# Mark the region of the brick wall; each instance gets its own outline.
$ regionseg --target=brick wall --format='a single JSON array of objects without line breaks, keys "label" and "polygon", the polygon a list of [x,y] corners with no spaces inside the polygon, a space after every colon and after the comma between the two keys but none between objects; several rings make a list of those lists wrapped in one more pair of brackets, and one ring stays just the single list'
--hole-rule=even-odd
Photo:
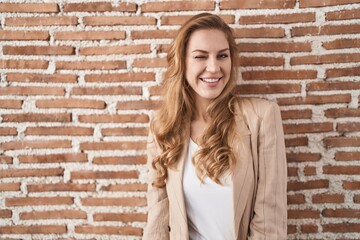
[{"label": "brick wall", "polygon": [[64,0],[19,2],[6,0],[0,2],[0,71],[1,75],[0,96],[0,239],[139,239],[146,221],[145,146],[149,118],[159,100],[160,85],[166,65],[165,57],[168,45],[181,23],[191,15],[205,11],[219,14],[234,30],[241,53],[242,82],[237,88],[239,94],[266,98],[278,102],[281,107],[286,137],[289,176],[288,183],[289,239],[360,239],[360,155],[359,151],[360,141],[359,101],[360,89],[360,0],[293,0],[183,1],[108,1],[84,3]]}]

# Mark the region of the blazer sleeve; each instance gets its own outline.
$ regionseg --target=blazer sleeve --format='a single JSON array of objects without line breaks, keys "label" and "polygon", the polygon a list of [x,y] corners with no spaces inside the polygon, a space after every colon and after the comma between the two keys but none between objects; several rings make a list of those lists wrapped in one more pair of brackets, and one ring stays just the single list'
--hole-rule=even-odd
[{"label": "blazer sleeve", "polygon": [[159,188],[152,186],[152,182],[153,182],[157,175],[156,170],[152,166],[152,162],[155,157],[160,153],[159,148],[153,136],[150,131],[147,143],[147,156],[148,178],[147,201],[148,208],[147,223],[143,233],[143,240],[169,240],[169,205],[166,187]]},{"label": "blazer sleeve", "polygon": [[286,239],[287,233],[287,169],[283,129],[280,110],[277,104],[270,102],[270,106],[267,106],[260,125],[258,140],[258,177],[257,190],[254,205],[254,215],[251,221],[249,239],[258,240]]}]

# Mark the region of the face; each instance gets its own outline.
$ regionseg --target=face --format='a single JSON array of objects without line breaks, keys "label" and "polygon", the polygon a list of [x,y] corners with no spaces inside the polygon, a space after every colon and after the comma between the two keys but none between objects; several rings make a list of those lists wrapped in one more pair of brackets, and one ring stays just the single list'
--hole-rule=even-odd
[{"label": "face", "polygon": [[222,31],[213,29],[204,29],[198,30],[191,34],[186,51],[186,70],[185,75],[187,81],[194,93],[196,102],[208,102],[219,96],[229,81],[231,69],[231,61],[229,45],[225,35]]}]

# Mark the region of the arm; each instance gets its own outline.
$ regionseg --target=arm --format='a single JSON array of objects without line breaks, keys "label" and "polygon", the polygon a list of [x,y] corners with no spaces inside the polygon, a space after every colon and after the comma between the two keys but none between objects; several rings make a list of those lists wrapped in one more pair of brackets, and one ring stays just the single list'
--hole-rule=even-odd
[{"label": "arm", "polygon": [[166,188],[159,188],[152,186],[152,182],[153,182],[157,175],[156,170],[152,166],[152,162],[155,157],[159,154],[159,149],[151,133],[150,132],[147,143],[148,167],[149,172],[148,175],[148,186],[147,195],[148,211],[147,224],[144,230],[143,236],[142,240],[169,240],[169,232],[168,228],[169,222],[169,206]]},{"label": "arm", "polygon": [[259,161],[258,170],[259,171],[256,197],[254,205],[254,216],[250,224],[250,234],[249,239],[259,240],[262,239],[277,240],[286,239],[287,229],[287,170],[284,137],[281,117],[279,107],[274,103],[270,103],[266,108],[259,131],[258,146]]}]

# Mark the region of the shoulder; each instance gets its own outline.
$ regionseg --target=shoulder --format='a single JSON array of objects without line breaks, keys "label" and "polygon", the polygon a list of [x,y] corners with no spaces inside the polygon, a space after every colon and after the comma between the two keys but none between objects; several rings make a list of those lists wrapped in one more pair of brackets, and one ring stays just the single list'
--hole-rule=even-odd
[{"label": "shoulder", "polygon": [[252,97],[250,98],[239,97],[238,96],[237,101],[240,107],[241,112],[246,116],[251,117],[251,116],[255,117],[255,116],[261,119],[263,118],[265,114],[269,111],[278,111],[279,107],[278,107],[277,103],[265,99]]}]

